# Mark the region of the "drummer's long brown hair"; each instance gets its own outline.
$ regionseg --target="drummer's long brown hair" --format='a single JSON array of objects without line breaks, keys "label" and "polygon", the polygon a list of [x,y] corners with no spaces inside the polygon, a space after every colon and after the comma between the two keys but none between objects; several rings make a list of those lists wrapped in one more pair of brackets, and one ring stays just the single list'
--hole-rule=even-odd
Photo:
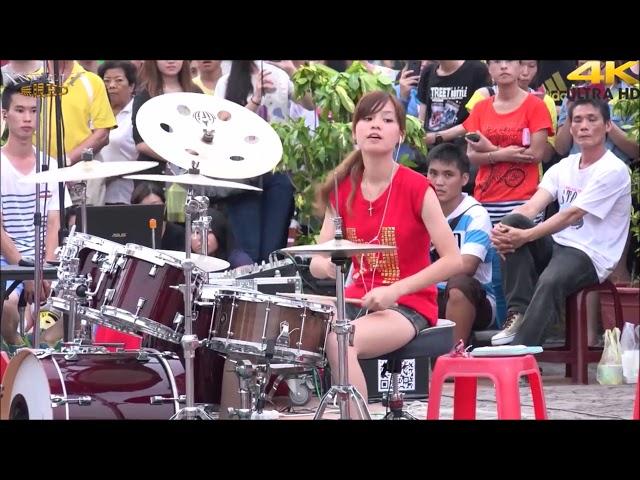
[{"label": "drummer's long brown hair", "polygon": [[[316,187],[316,196],[314,206],[315,213],[320,217],[324,215],[329,202],[329,195],[334,189],[334,174],[336,175],[338,184],[348,175],[350,175],[352,188],[347,200],[347,211],[350,213],[357,186],[361,180],[364,167],[362,152],[358,148],[349,154],[337,167],[328,174],[325,181]],[[355,109],[352,122],[352,131],[355,138],[355,126],[362,118],[379,112],[390,100],[394,107],[401,134],[405,134],[406,128],[405,109],[392,92],[374,91],[366,94],[360,99]]]},{"label": "drummer's long brown hair", "polygon": [[[147,90],[151,98],[164,94],[164,84],[162,74],[158,68],[156,60],[146,60],[143,64],[139,74],[139,82],[138,91]],[[190,60],[184,60],[181,68],[178,74],[178,80],[182,88],[183,92],[188,92],[203,93],[193,82],[191,74],[190,64]]]}]

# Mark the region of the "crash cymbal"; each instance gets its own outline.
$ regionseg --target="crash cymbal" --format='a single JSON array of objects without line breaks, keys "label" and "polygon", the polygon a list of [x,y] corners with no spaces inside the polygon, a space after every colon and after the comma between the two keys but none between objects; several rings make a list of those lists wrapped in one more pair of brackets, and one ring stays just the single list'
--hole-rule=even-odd
[{"label": "crash cymbal", "polygon": [[304,255],[327,254],[338,257],[347,257],[362,254],[382,252],[391,252],[396,250],[395,246],[373,244],[355,243],[345,239],[339,240],[334,239],[324,243],[312,245],[304,245],[285,248],[280,250],[280,252],[296,255]]},{"label": "crash cymbal", "polygon": [[57,168],[32,174],[24,177],[19,180],[20,183],[45,183],[72,182],[103,178],[115,177],[147,169],[159,164],[155,161],[124,161],[104,162],[93,160],[89,161],[81,161],[71,166],[62,168]]},{"label": "crash cymbal", "polygon": [[138,174],[136,175],[128,175],[124,178],[136,180],[145,180],[157,182],[177,183],[182,184],[192,185],[215,186],[219,187],[243,189],[247,190],[262,191],[262,189],[257,187],[237,182],[216,179],[197,174],[166,175],[156,174]]},{"label": "crash cymbal", "polygon": [[272,170],[282,158],[282,143],[274,129],[262,118],[248,109],[233,102],[209,95],[193,93],[177,92],[153,97],[142,105],[136,116],[136,126],[141,136],[147,145],[166,160],[185,169],[190,169],[194,161],[199,162],[200,173],[219,178],[237,179],[254,177]]},{"label": "crash cymbal", "polygon": [[[196,266],[205,272],[213,272],[223,270],[230,266],[229,262],[218,258],[199,254],[191,253],[190,256]],[[184,251],[164,250],[159,251],[181,261],[184,260],[186,255]]]}]

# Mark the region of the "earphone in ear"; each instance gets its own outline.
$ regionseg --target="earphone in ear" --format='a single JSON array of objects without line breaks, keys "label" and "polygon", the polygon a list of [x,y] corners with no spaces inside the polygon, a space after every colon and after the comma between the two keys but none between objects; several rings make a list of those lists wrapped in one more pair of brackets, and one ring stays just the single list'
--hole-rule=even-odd
[{"label": "earphone in ear", "polygon": [[403,143],[405,138],[404,135],[401,135],[399,139],[399,144],[402,144]]}]

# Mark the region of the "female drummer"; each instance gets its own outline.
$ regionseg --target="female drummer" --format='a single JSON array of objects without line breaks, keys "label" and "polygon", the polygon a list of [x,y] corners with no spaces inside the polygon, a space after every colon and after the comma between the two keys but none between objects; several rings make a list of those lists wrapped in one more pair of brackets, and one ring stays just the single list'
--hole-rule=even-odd
[{"label": "female drummer", "polygon": [[[405,112],[395,96],[386,92],[374,91],[363,96],[357,105],[352,122],[354,142],[357,146],[327,178],[317,191],[317,207],[326,213],[318,242],[330,241],[336,235],[332,217],[342,216],[344,237],[353,242],[396,246],[395,252],[360,255],[353,257],[352,283],[345,289],[345,297],[362,299],[362,308],[347,307],[347,316],[354,319],[355,335],[347,350],[349,382],[367,399],[367,389],[364,375],[359,365],[358,358],[373,358],[398,349],[408,343],[421,331],[437,322],[436,284],[462,271],[462,260],[453,235],[445,219],[434,189],[427,178],[394,161],[394,150],[405,138]],[[335,278],[335,266],[328,256],[317,255],[311,260],[310,271],[317,278]],[[334,375],[338,370],[338,352],[335,332],[327,338],[326,353]],[[431,265],[428,249],[432,242],[441,258]],[[338,197],[334,192],[334,172],[338,185]]]}]

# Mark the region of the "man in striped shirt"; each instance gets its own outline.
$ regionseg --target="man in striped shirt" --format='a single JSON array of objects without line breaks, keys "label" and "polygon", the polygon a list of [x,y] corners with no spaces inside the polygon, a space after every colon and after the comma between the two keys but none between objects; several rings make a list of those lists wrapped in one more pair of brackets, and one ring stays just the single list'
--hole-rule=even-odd
[{"label": "man in striped shirt", "polygon": [[[21,87],[28,86],[28,81],[6,87],[2,94],[2,116],[9,133],[7,142],[0,151],[0,222],[2,226],[0,230],[0,260],[3,265],[17,265],[22,258],[35,255],[35,234],[34,219],[36,195],[36,184],[19,183],[20,179],[34,173],[36,169],[36,155],[32,142],[32,138],[36,125],[36,98],[20,94]],[[40,193],[40,211],[42,215],[43,255],[46,260],[53,260],[58,243],[59,213],[58,184],[41,184]],[[12,292],[11,296],[3,304],[1,327],[2,338],[10,345],[19,345],[23,342],[17,332],[19,295],[24,287],[26,301],[32,304],[34,300],[34,280],[27,280]],[[42,281],[40,298],[45,299],[49,289],[49,282]],[[54,170],[57,166],[56,162],[49,160],[49,167]]]}]

